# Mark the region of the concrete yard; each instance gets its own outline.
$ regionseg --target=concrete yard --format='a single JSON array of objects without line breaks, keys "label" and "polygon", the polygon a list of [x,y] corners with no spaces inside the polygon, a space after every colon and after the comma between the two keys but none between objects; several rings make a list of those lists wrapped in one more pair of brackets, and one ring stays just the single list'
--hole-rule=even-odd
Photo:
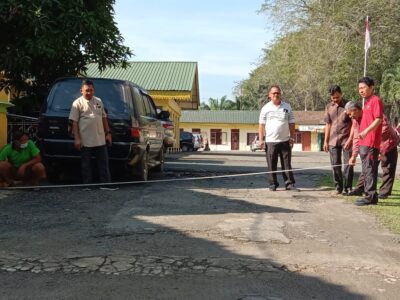
[{"label": "concrete yard", "polygon": [[[331,191],[317,186],[322,174],[330,174],[328,154],[322,153],[301,153],[294,153],[293,168],[323,168],[295,171],[298,191],[286,191],[281,187],[275,192],[267,191],[266,174],[238,177],[149,183],[121,186],[117,191],[84,190],[80,188],[48,189],[29,191],[0,190],[0,299],[334,299],[397,299],[400,288],[400,236],[390,232],[378,223],[374,217],[341,197],[333,196]],[[266,171],[263,152],[168,154],[165,174],[154,175],[151,179],[173,179]]]}]

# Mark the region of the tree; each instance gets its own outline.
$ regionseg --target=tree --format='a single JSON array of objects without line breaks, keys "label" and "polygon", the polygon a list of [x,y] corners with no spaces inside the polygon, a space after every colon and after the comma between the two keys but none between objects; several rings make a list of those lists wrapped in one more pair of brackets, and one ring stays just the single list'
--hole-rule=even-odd
[{"label": "tree", "polygon": [[208,103],[209,101],[209,105],[204,102],[201,103],[200,108],[202,110],[237,110],[238,103],[234,101],[227,99],[226,95],[219,99],[217,98],[209,98]]},{"label": "tree", "polygon": [[243,91],[242,96],[249,98],[255,108],[260,103],[260,99],[265,99],[265,88],[273,84],[278,84],[282,87],[284,99],[291,103],[294,109],[318,110],[324,107],[329,98],[328,91],[329,85],[338,84],[344,89],[346,99],[358,99],[357,80],[363,75],[364,41],[364,20],[368,14],[371,19],[372,46],[369,51],[368,70],[368,75],[374,78],[377,83],[378,92],[384,71],[398,61],[400,57],[400,37],[398,33],[400,26],[398,22],[400,18],[400,6],[393,0],[376,1],[372,0],[361,1],[353,0],[265,0],[260,12],[266,14],[269,22],[278,34],[276,39],[264,50],[263,58],[247,80],[241,81],[239,88]]},{"label": "tree", "polygon": [[392,120],[399,116],[400,112],[400,60],[396,65],[391,68],[387,69],[383,74],[382,78],[382,82],[380,90],[380,96],[384,99],[385,103],[390,104],[387,106],[391,109],[386,109],[385,111]]},{"label": "tree", "polygon": [[2,28],[2,36],[0,40],[0,69],[3,73],[3,77],[0,82],[0,89],[10,90],[15,89],[19,92],[23,92],[41,102],[50,85],[56,78],[64,76],[75,76],[85,70],[85,66],[89,63],[97,63],[100,69],[118,65],[127,66],[127,60],[132,53],[128,47],[122,45],[123,39],[113,18],[114,12],[113,8],[114,0],[80,0],[76,1],[60,0],[2,0],[0,4],[0,28]]}]

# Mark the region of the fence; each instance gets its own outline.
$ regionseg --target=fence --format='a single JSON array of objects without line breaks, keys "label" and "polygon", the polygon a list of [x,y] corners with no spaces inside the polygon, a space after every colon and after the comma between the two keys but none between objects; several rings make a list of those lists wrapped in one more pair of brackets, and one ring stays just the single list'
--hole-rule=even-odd
[{"label": "fence", "polygon": [[12,140],[12,135],[15,130],[19,130],[27,133],[28,134],[30,139],[36,143],[38,139],[37,135],[38,129],[38,118],[31,117],[7,113],[7,120],[8,132],[7,141],[9,144]]}]

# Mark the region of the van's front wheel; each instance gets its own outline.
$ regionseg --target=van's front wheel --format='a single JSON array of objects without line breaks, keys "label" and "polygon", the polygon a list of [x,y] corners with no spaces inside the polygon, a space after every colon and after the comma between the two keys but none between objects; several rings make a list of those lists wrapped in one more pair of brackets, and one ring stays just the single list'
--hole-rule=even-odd
[{"label": "van's front wheel", "polygon": [[164,147],[162,147],[159,152],[158,159],[159,164],[155,167],[154,168],[155,170],[159,172],[163,172],[164,170],[164,165],[165,157],[164,152],[165,154]]},{"label": "van's front wheel", "polygon": [[138,164],[138,176],[140,181],[147,181],[148,179],[149,166],[148,165],[148,155],[147,151],[145,151],[139,163]]}]

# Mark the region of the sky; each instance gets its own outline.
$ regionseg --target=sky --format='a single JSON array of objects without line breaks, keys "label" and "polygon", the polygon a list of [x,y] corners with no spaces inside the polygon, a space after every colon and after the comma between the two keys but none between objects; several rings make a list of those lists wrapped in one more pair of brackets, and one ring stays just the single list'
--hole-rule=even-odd
[{"label": "sky", "polygon": [[233,100],[233,89],[238,81],[248,78],[249,73],[259,60],[266,43],[272,40],[273,36],[266,28],[267,21],[265,16],[257,12],[264,0],[205,0],[201,1],[187,0],[115,0],[115,20],[121,33],[125,40],[124,44],[132,49],[135,55],[130,59],[134,61],[198,61],[200,94],[200,101],[206,101],[210,98],[220,98],[225,95]]}]

